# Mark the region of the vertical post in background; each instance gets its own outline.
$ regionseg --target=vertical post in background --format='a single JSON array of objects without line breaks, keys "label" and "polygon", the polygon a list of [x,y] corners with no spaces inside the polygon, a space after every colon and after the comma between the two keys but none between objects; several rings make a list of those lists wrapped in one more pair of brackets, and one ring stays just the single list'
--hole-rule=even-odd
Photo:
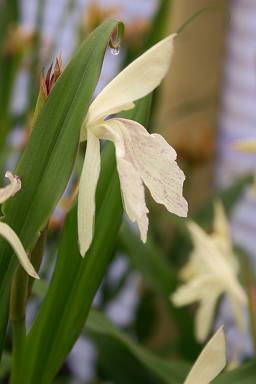
[{"label": "vertical post in background", "polygon": [[186,192],[189,201],[190,213],[203,203],[210,194],[212,190],[213,171],[212,166],[215,152],[216,132],[220,90],[220,83],[222,72],[222,66],[227,16],[227,1],[220,3],[210,0],[195,0],[191,1],[181,0],[174,0],[170,15],[170,31],[175,32],[187,20],[201,9],[206,9],[187,25],[176,41],[176,49],[173,65],[161,91],[155,125],[178,152],[178,161],[185,161],[182,167],[187,175]]}]

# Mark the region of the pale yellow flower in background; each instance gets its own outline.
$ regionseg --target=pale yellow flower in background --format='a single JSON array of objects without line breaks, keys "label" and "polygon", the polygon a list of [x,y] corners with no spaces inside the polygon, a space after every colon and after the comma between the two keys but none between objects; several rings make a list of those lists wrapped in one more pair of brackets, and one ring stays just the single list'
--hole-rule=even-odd
[{"label": "pale yellow flower in background", "polygon": [[[22,244],[20,240],[16,234],[10,226],[6,223],[0,222],[0,234],[10,245],[12,247],[18,258],[20,263],[26,272],[31,276],[38,279],[39,277],[31,263]],[[4,203],[8,199],[15,195],[21,188],[21,182],[18,176],[12,174],[11,172],[7,171],[5,175],[9,180],[11,182],[5,187],[0,189],[0,204]]]},{"label": "pale yellow flower in background", "polygon": [[180,306],[198,302],[195,323],[197,340],[202,343],[207,337],[211,329],[215,314],[217,303],[221,296],[225,294],[230,303],[235,320],[241,330],[244,330],[246,326],[244,311],[247,304],[247,296],[238,279],[238,265],[236,257],[232,249],[232,244],[228,224],[222,204],[218,201],[214,207],[214,224],[213,233],[209,235],[193,221],[187,224],[193,241],[194,247],[189,261],[181,271],[180,276],[184,283],[181,287],[178,288],[171,298],[175,305]]},{"label": "pale yellow flower in background", "polygon": [[111,140],[115,146],[117,165],[124,208],[131,221],[137,223],[142,241],[146,242],[148,226],[147,208],[145,200],[144,184],[148,187],[154,200],[164,205],[169,211],[181,216],[187,216],[187,203],[182,194],[183,184],[185,177],[176,162],[176,151],[158,134],[149,134],[145,128],[135,121],[121,118],[112,118],[113,114],[134,108],[134,102],[152,92],[160,83],[169,69],[173,52],[173,46],[175,35],[170,35],[147,51],[127,67],[105,87],[92,103],[89,109],[88,114],[81,131],[81,140],[87,140],[87,148],[80,181],[78,201],[78,232],[81,256],[84,256],[92,242],[94,230],[95,204],[95,193],[100,171],[100,144],[99,139]]},{"label": "pale yellow flower in background", "polygon": [[256,153],[256,139],[250,138],[252,139],[244,139],[238,140],[233,143],[233,148],[239,151],[246,153]]},{"label": "pale yellow flower in background", "polygon": [[226,364],[226,350],[225,335],[222,326],[213,336],[208,342],[197,359],[187,377],[184,384],[208,384],[217,377],[217,376],[224,368]]}]

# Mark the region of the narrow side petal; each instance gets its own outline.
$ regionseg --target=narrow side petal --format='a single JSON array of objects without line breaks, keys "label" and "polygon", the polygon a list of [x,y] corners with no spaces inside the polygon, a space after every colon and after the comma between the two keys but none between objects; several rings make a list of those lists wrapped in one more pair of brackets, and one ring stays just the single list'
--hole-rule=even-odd
[{"label": "narrow side petal", "polygon": [[230,243],[230,234],[229,223],[226,216],[223,204],[220,200],[218,200],[214,202],[214,220],[213,224],[214,234],[224,238]]},{"label": "narrow side petal", "polygon": [[120,128],[120,123],[114,119],[109,119],[102,128],[102,135],[105,139],[113,141],[115,148],[118,174],[119,176],[121,192],[124,206],[126,212],[131,221],[137,223],[142,241],[146,243],[148,227],[148,219],[147,215],[148,211],[145,200],[145,193],[142,179],[134,166],[125,142]]},{"label": "narrow side petal", "polygon": [[239,266],[237,258],[233,252],[232,246],[232,242],[230,232],[229,222],[228,221],[223,204],[220,200],[214,201],[214,214],[213,229],[213,233],[211,236],[215,241],[217,246],[220,250],[223,256],[227,261],[232,269],[236,274],[238,272]]},{"label": "narrow side petal", "polygon": [[14,175],[9,171],[7,171],[5,175],[5,177],[9,179],[10,183],[10,184],[3,188],[0,188],[0,204],[4,203],[5,201],[16,194],[21,188],[21,181],[18,176]]},{"label": "narrow side petal", "polygon": [[175,151],[165,140],[160,134],[149,134],[145,128],[135,121],[124,119],[113,119],[120,122],[123,136],[127,149],[135,167],[140,175],[143,181],[150,191],[153,198],[156,202],[164,205],[168,211],[176,214],[182,217],[187,217],[188,205],[183,195],[183,185],[185,178],[184,174],[177,164],[176,159],[177,156]]},{"label": "narrow side petal", "polygon": [[214,320],[216,306],[218,298],[219,298],[219,294],[214,294],[212,291],[211,294],[207,295],[204,299],[202,299],[196,313],[195,325],[196,331],[196,339],[201,343],[205,341],[209,334]]},{"label": "narrow side petal", "polygon": [[255,153],[256,151],[256,139],[245,139],[243,140],[239,140],[233,143],[233,148],[241,152],[248,153]]},{"label": "narrow side petal", "polygon": [[189,282],[180,286],[174,293],[171,297],[173,303],[177,306],[181,306],[190,304],[195,302],[200,301],[208,294],[210,296],[214,288],[214,295],[218,294],[217,293],[215,288],[218,283],[218,281],[215,276],[206,274],[204,275],[200,275],[194,278]]},{"label": "narrow side petal", "polygon": [[226,348],[225,337],[224,332],[222,326],[214,335],[206,345],[199,356],[186,379],[184,384],[209,384],[224,368],[226,364]]},{"label": "narrow side petal", "polygon": [[79,186],[78,205],[78,236],[81,256],[84,257],[92,242],[94,229],[95,209],[95,197],[96,189],[100,171],[100,143],[98,138],[96,138],[88,129],[87,138],[87,147]]},{"label": "narrow side petal", "polygon": [[90,124],[95,121],[111,114],[119,112],[132,106],[133,101],[135,101],[143,97],[153,91],[160,83],[166,74],[170,65],[173,52],[173,44],[176,33],[165,38],[148,50],[129,65],[112,80],[102,91],[96,98],[91,105],[88,112],[88,123]]},{"label": "narrow side petal", "polygon": [[0,235],[5,238],[5,239],[11,246],[16,254],[18,258],[20,263],[24,269],[30,276],[34,278],[39,279],[39,277],[31,263],[21,242],[16,234],[10,226],[5,223],[0,222]]}]

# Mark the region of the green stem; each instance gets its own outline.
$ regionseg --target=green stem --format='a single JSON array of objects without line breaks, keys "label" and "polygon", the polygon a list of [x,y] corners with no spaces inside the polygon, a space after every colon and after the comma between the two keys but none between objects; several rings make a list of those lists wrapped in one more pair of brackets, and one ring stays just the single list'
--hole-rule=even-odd
[{"label": "green stem", "polygon": [[[26,326],[25,322],[26,310],[26,303],[31,291],[33,282],[22,268],[18,267],[14,275],[14,276],[11,288],[10,311],[10,318],[12,333],[12,341],[13,345],[12,354],[12,362],[11,379],[10,384],[20,383],[23,350],[26,342]],[[39,238],[31,254],[31,259],[37,272],[39,270],[42,258],[47,234],[47,227],[46,227]]]},{"label": "green stem", "polygon": [[19,266],[15,273],[11,289],[10,312],[10,318],[12,333],[13,350],[12,351],[12,361],[11,384],[18,383],[21,374],[20,369],[26,335],[25,314],[26,303],[27,299],[28,281],[28,275]]}]

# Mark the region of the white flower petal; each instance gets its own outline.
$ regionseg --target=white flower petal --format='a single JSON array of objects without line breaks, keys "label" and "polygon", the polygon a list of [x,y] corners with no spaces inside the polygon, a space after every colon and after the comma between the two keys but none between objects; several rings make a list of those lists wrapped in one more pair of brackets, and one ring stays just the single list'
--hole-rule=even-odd
[{"label": "white flower petal", "polygon": [[1,222],[0,223],[0,235],[6,239],[9,244],[10,244],[17,256],[22,266],[27,273],[34,278],[39,279],[39,277],[31,263],[27,255],[21,242],[16,234],[10,226],[5,223]]},{"label": "white flower petal", "polygon": [[224,238],[226,239],[228,243],[231,243],[230,238],[229,222],[228,221],[225,212],[224,207],[222,202],[218,200],[214,202],[214,217],[213,226],[214,234]]},{"label": "white flower petal", "polygon": [[228,262],[222,255],[216,244],[213,239],[202,230],[197,224],[193,222],[188,222],[188,227],[192,236],[193,242],[195,246],[195,255],[204,263],[206,268],[209,272],[216,276],[223,285],[223,287],[237,297],[242,306],[247,303],[247,298],[245,292],[239,283],[234,272],[232,266]]},{"label": "white flower petal", "polygon": [[147,215],[148,211],[145,200],[145,195],[143,183],[139,173],[134,166],[125,142],[121,131],[119,121],[110,118],[101,128],[103,137],[114,142],[116,154],[117,168],[120,181],[120,185],[125,211],[132,222],[136,222],[139,228],[142,242],[146,242],[148,226],[148,219]]},{"label": "white flower petal", "polygon": [[164,205],[168,211],[183,217],[187,216],[188,205],[182,194],[185,177],[183,172],[178,166],[176,162],[176,152],[164,139],[160,134],[149,134],[145,128],[135,121],[124,119],[112,119],[121,123],[120,127],[124,139],[125,145],[134,165],[141,177],[143,181],[150,191],[153,198],[156,202]]},{"label": "white flower petal", "polygon": [[132,108],[133,102],[147,95],[157,87],[166,74],[170,65],[173,49],[173,43],[176,35],[174,34],[162,40],[144,53],[129,65],[112,80],[95,99],[89,108],[87,120],[89,125],[96,121],[109,115],[127,109]]},{"label": "white flower petal", "polygon": [[7,171],[5,175],[5,177],[9,179],[10,183],[10,184],[3,188],[0,188],[0,204],[4,203],[7,199],[15,195],[21,188],[21,181],[18,176],[13,175],[10,171]]},{"label": "white flower petal", "polygon": [[213,232],[211,237],[214,241],[221,252],[223,256],[227,261],[235,273],[237,273],[239,268],[238,260],[233,252],[231,236],[230,231],[229,224],[224,208],[223,204],[220,200],[214,201],[214,211]]},{"label": "white flower petal", "polygon": [[88,129],[87,136],[87,145],[84,163],[80,180],[78,200],[78,234],[81,256],[84,256],[91,244],[94,230],[95,208],[95,197],[96,189],[100,171],[100,143],[98,138],[96,138]]},{"label": "white flower petal", "polygon": [[255,153],[256,151],[256,139],[243,139],[245,140],[240,140],[236,141],[233,145],[234,149],[238,150],[242,152],[249,153]]},{"label": "white flower petal", "polygon": [[204,299],[202,299],[196,313],[195,325],[196,329],[196,339],[200,342],[204,342],[209,334],[214,320],[217,301],[220,293],[218,291],[215,295],[213,291],[210,294],[206,295]]},{"label": "white flower petal", "polygon": [[220,328],[214,335],[206,345],[199,356],[186,379],[184,384],[208,384],[222,371],[226,364],[226,354],[225,337],[224,333],[223,328]]},{"label": "white flower petal", "polygon": [[177,289],[174,293],[171,298],[173,302],[176,306],[181,306],[190,304],[197,301],[201,301],[207,294],[210,295],[214,292],[214,296],[219,295],[215,287],[219,287],[218,281],[214,275],[210,275],[204,274],[206,275],[200,275],[194,278],[186,284],[184,284]]},{"label": "white flower petal", "polygon": [[140,176],[133,166],[131,162],[125,159],[117,157],[117,168],[119,176],[121,189],[125,211],[132,222],[136,222],[139,228],[140,232],[141,240],[145,243],[147,239],[148,223],[148,218],[147,216],[148,210],[146,206],[145,199],[144,187]]}]

